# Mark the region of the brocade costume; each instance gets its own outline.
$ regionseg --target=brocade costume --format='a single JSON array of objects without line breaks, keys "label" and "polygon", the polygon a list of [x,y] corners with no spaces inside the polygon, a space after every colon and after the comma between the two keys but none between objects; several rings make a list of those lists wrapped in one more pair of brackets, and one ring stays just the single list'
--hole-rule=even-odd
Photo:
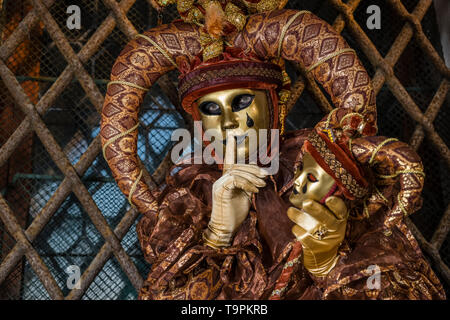
[{"label": "brocade costume", "polygon": [[[183,166],[181,170],[167,179],[168,187],[160,196],[158,216],[144,216],[139,223],[137,230],[141,246],[146,258],[153,266],[139,295],[139,299],[268,299],[280,274],[291,249],[291,244],[294,239],[290,231],[293,225],[286,215],[286,211],[290,204],[288,198],[292,188],[295,169],[301,162],[300,148],[310,132],[305,129],[288,133],[283,137],[280,155],[280,170],[254,198],[250,214],[238,231],[231,247],[219,250],[202,245],[201,233],[208,223],[211,209],[211,192],[213,182],[221,176],[221,171],[217,166],[195,165]],[[373,196],[368,206],[368,217],[361,204],[355,207],[348,222],[346,238],[339,251],[340,260],[326,278],[313,277],[300,264],[289,284],[284,299],[446,299],[442,286],[421,253],[416,242],[403,222],[389,235],[383,234],[383,224],[386,218],[385,214],[396,200],[397,192],[394,187],[381,191],[387,202],[379,196]],[[372,265],[377,265],[381,272],[381,289],[367,289],[368,278],[374,275]],[[372,148],[363,145],[353,144],[353,148],[367,149],[367,153],[357,156],[370,158]]]},{"label": "brocade costume", "polygon": [[[139,240],[146,259],[152,264],[151,270],[139,295],[139,299],[267,299],[271,297],[276,283],[294,246],[294,237],[291,232],[293,224],[286,215],[295,172],[302,160],[301,148],[309,133],[308,129],[285,133],[280,142],[280,167],[278,173],[266,179],[267,185],[252,196],[252,204],[249,214],[234,236],[232,246],[216,249],[203,244],[202,233],[210,221],[213,183],[222,176],[222,169],[215,165],[181,165],[167,177],[165,190],[151,190],[143,180],[137,152],[137,132],[139,107],[148,88],[163,74],[178,67],[182,74],[180,89],[182,106],[198,121],[199,115],[195,103],[200,94],[229,87],[241,76],[241,87],[267,90],[271,98],[271,129],[282,129],[287,112],[283,92],[287,83],[280,67],[264,67],[270,59],[282,59],[297,62],[321,84],[336,108],[319,123],[319,127],[329,123],[341,126],[352,137],[375,135],[376,131],[376,114],[375,97],[369,76],[351,48],[330,26],[309,12],[292,10],[263,11],[284,7],[284,1],[264,1],[264,4],[276,4],[260,11],[255,9],[259,1],[243,1],[255,4],[248,18],[225,0],[218,3],[228,15],[227,33],[220,33],[221,40],[210,36],[194,17],[204,14],[209,1],[179,1],[190,6],[181,9],[186,22],[177,21],[151,29],[130,42],[121,53],[112,70],[102,114],[101,135],[104,155],[121,190],[143,215],[137,229]],[[339,250],[340,260],[326,277],[320,278],[311,275],[301,263],[297,265],[283,295],[283,299],[445,299],[442,286],[422,256],[416,242],[402,220],[397,219],[390,235],[383,232],[386,214],[394,204],[403,185],[391,184],[372,194],[366,202],[352,202],[345,240]],[[383,141],[353,140],[352,150],[362,162],[372,157],[374,149]],[[217,66],[229,58],[233,59],[240,55],[243,60],[251,60],[252,68],[223,68],[217,71]],[[368,289],[367,281],[374,273],[374,264],[381,270],[381,289]],[[221,47],[225,42],[232,46],[231,56]],[[399,152],[399,164],[403,157],[416,157]],[[388,176],[397,167],[386,168]],[[410,211],[416,210],[420,204],[414,203]]]}]

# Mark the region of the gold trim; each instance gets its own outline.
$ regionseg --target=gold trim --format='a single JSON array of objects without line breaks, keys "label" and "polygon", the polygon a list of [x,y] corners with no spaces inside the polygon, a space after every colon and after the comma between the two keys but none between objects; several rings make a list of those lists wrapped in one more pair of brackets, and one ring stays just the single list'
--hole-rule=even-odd
[{"label": "gold trim", "polygon": [[353,138],[349,138],[348,144],[349,150],[353,155],[352,149],[352,146]]},{"label": "gold trim", "polygon": [[150,38],[149,37],[142,34],[137,34],[136,37],[141,37],[145,39],[151,43],[154,47],[158,49],[163,56],[170,61],[173,66],[177,69],[178,69],[178,66],[168,53],[168,52],[163,49],[155,42]]},{"label": "gold trim", "polygon": [[130,133],[138,128],[139,124],[139,121],[136,125],[129,129],[111,138],[105,142],[102,148],[103,156],[107,161],[106,156],[105,154],[106,150],[106,149],[110,144],[114,142],[118,139]]},{"label": "gold trim", "polygon": [[131,187],[128,197],[128,201],[130,204],[130,205],[134,207],[134,204],[132,202],[132,196],[135,191],[140,180],[142,176],[143,172],[142,168],[136,180],[134,181],[132,186]]},{"label": "gold trim", "polygon": [[149,91],[149,89],[147,88],[142,87],[133,83],[124,81],[117,80],[113,81],[108,82],[107,86],[107,90],[111,84],[120,84],[125,85],[138,89],[145,91]]},{"label": "gold trim", "polygon": [[390,175],[378,175],[379,178],[386,179],[394,178],[401,174],[418,174],[423,176],[424,177],[425,177],[425,173],[423,171],[417,170],[402,170]]},{"label": "gold trim", "polygon": [[356,54],[355,50],[354,50],[350,48],[346,48],[328,55],[324,58],[323,58],[311,66],[306,70],[306,73],[308,73],[314,69],[318,66],[326,61],[335,57],[343,53],[348,52],[352,52]]},{"label": "gold trim", "polygon": [[364,118],[361,114],[356,112],[351,112],[353,113],[349,113],[342,117],[339,123],[340,126],[342,126],[343,121],[349,117],[356,116],[360,117],[363,121],[364,119]]},{"label": "gold trim", "polygon": [[278,57],[281,57],[281,51],[282,43],[284,39],[285,34],[287,31],[287,30],[293,22],[300,14],[305,13],[310,13],[312,12],[305,10],[304,10],[297,12],[286,24],[283,28],[280,36],[280,40],[278,46]]},{"label": "gold trim", "polygon": [[364,215],[366,218],[370,218],[370,216],[367,204],[367,198],[365,198],[363,202],[363,207],[364,207],[363,209]]},{"label": "gold trim", "polygon": [[401,201],[400,192],[397,197],[399,207],[400,207],[404,214],[404,216],[408,216],[408,213],[406,209]]},{"label": "gold trim", "polygon": [[331,152],[326,143],[323,139],[317,132],[313,130],[308,137],[308,140],[317,151],[320,155],[326,164],[334,174],[335,178],[342,182],[342,183],[349,193],[357,198],[361,198],[367,193],[368,189],[360,185],[353,175],[344,168],[341,163],[333,152]]},{"label": "gold trim", "polygon": [[337,108],[333,109],[333,110],[329,112],[326,123],[325,124],[327,129],[329,127],[332,116],[334,112],[337,112],[338,108]]},{"label": "gold trim", "polygon": [[375,186],[375,190],[379,197],[383,199],[386,203],[389,203],[389,201],[388,201],[377,187],[375,184],[374,188]]},{"label": "gold trim", "polygon": [[389,138],[385,140],[380,144],[379,144],[373,152],[371,157],[369,161],[369,165],[372,165],[373,160],[374,160],[376,155],[380,150],[383,146],[389,142],[398,141],[398,139],[394,138]]}]

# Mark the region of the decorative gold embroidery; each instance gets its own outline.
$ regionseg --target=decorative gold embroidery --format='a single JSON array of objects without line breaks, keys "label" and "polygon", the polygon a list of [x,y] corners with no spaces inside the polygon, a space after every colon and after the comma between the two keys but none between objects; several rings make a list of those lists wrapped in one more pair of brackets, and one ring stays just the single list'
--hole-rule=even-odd
[{"label": "decorative gold embroidery", "polygon": [[352,52],[356,54],[354,50],[350,48],[345,48],[347,49],[343,49],[328,55],[317,62],[311,66],[306,70],[306,73],[308,73],[326,61],[335,57],[343,53],[350,52]]},{"label": "decorative gold embroidery", "polygon": [[133,83],[124,81],[116,80],[117,81],[112,81],[108,82],[107,87],[107,89],[110,85],[115,84],[119,84],[128,86],[145,91],[149,91],[149,89],[147,88],[142,87]]},{"label": "decorative gold embroidery", "polygon": [[139,125],[139,121],[136,125],[129,129],[111,138],[104,143],[102,149],[105,160],[107,160],[106,157],[106,149],[110,144],[114,142],[118,139],[122,137],[127,135],[137,129]]},{"label": "decorative gold embroidery", "polygon": [[147,36],[146,36],[142,34],[140,34],[136,35],[136,38],[139,37],[143,38],[151,43],[154,47],[158,49],[161,53],[174,67],[178,69],[178,66],[170,56],[167,51],[166,51],[160,47],[157,43]]},{"label": "decorative gold embroidery", "polygon": [[227,69],[213,70],[206,71],[199,74],[190,79],[184,81],[180,87],[179,91],[181,96],[185,94],[188,90],[190,88],[203,82],[230,76],[259,76],[263,77],[274,78],[282,83],[282,75],[278,70],[271,69],[255,66],[243,70],[242,66],[235,66]]},{"label": "decorative gold embroidery", "polygon": [[278,46],[277,56],[280,57],[281,57],[281,50],[283,39],[284,41],[285,34],[290,26],[300,14],[307,13],[311,13],[308,11],[304,10],[296,13],[286,24],[283,28],[280,36],[280,40]]},{"label": "decorative gold embroidery", "polygon": [[141,178],[143,173],[143,172],[142,168],[137,178],[133,183],[131,187],[130,192],[128,196],[128,201],[130,204],[130,205],[134,207],[134,204],[132,202],[132,195],[136,189],[137,187],[137,185]]},{"label": "decorative gold embroidery", "polygon": [[371,157],[369,161],[369,165],[372,165],[373,160],[374,160],[376,155],[383,146],[389,142],[398,141],[398,139],[394,138],[391,138],[384,140],[381,144],[377,146],[375,150],[373,152]]},{"label": "decorative gold embroidery", "polygon": [[323,158],[325,162],[330,168],[333,172],[338,180],[340,180],[347,190],[354,196],[358,198],[362,197],[366,194],[368,190],[360,186],[353,176],[344,168],[336,158],[336,157],[328,148],[326,144],[322,139],[317,133],[318,132],[313,131],[310,135],[308,139],[311,143],[317,150]]}]

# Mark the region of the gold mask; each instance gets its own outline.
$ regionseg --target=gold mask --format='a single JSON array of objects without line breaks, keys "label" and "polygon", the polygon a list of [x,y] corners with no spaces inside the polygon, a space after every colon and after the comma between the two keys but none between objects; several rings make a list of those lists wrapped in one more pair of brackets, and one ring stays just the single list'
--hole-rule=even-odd
[{"label": "gold mask", "polygon": [[303,157],[303,165],[302,169],[297,171],[294,183],[294,187],[289,199],[292,204],[301,209],[303,201],[308,199],[317,201],[321,201],[328,193],[335,183],[335,181],[316,161],[307,151]]},{"label": "gold mask", "polygon": [[267,94],[265,90],[257,90],[240,88],[218,91],[207,94],[197,101],[204,131],[213,129],[221,139],[223,146],[223,152],[225,152],[227,133],[236,136],[236,155],[242,159],[248,159],[249,155],[257,151],[257,145],[250,144],[249,129],[254,129],[258,143],[259,145],[259,129],[270,129],[270,117],[269,102]]}]

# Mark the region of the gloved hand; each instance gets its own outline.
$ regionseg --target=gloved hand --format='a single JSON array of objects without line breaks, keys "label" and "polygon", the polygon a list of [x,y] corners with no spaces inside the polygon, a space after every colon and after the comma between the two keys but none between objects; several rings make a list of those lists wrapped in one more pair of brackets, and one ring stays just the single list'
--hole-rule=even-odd
[{"label": "gloved hand", "polygon": [[292,228],[292,232],[301,243],[303,248],[303,259],[304,265],[309,272],[316,276],[322,277],[327,275],[334,267],[338,259],[337,251],[345,236],[346,225],[348,216],[348,209],[344,202],[341,198],[331,196],[325,202],[325,206],[313,200],[307,200],[303,201],[301,210],[295,207],[290,207],[287,212],[288,216],[296,225]]},{"label": "gloved hand", "polygon": [[251,204],[251,198],[253,193],[257,193],[259,187],[264,187],[266,184],[263,179],[269,174],[264,168],[260,168],[256,165],[246,164],[232,164],[224,175],[213,184],[213,193],[211,218],[207,228],[203,234],[204,243],[215,248],[222,247],[226,247],[230,245],[234,234],[238,228],[248,215]]}]

